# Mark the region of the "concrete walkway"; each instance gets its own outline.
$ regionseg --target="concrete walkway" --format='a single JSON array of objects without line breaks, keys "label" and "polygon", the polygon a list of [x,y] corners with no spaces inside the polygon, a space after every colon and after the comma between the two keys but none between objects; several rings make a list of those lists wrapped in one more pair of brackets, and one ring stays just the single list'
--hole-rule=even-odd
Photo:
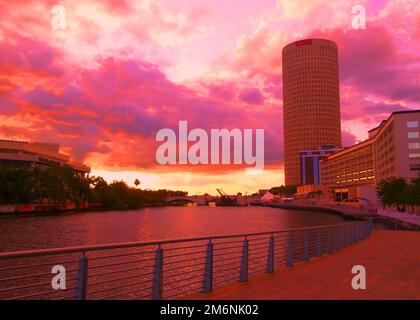
[{"label": "concrete walkway", "polygon": [[420,226],[420,216],[408,213],[409,212],[399,212],[391,210],[380,208],[378,208],[378,214],[381,216],[391,218],[402,221],[419,226]]},{"label": "concrete walkway", "polygon": [[[263,274],[254,276],[246,283],[235,283],[217,289],[209,294],[198,294],[186,297],[185,299],[336,299],[420,299],[420,232],[406,231],[387,231],[377,230],[367,239],[334,253],[311,259],[311,261],[299,263],[290,268],[284,268],[272,274]],[[351,286],[352,277],[351,270],[354,265],[363,265],[366,269],[366,290],[354,290]]]}]

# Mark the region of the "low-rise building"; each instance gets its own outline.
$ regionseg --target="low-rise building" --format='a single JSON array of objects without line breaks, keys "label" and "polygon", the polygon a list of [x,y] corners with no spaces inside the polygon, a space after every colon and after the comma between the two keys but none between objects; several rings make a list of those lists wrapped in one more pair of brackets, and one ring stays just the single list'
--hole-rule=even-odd
[{"label": "low-rise building", "polygon": [[420,177],[420,110],[413,111],[408,111],[394,112],[388,119],[384,121],[376,128],[372,129],[369,133],[370,137],[373,141],[375,160],[375,180],[378,184],[381,180],[393,177],[399,177],[404,178],[408,183]]},{"label": "low-rise building", "polygon": [[395,177],[401,177],[410,182],[420,177],[420,110],[394,112],[376,128],[370,130],[368,139],[351,147],[329,156],[320,161],[320,183],[328,188],[332,196],[337,200],[357,198],[365,198],[371,201],[377,201],[375,187],[384,179]]},{"label": "low-rise building", "polygon": [[338,201],[349,198],[349,188],[354,187],[363,186],[374,187],[375,185],[373,150],[372,140],[370,139],[363,142],[359,143],[336,154],[330,156],[322,160],[320,164],[321,185],[327,186],[334,198]]},{"label": "low-rise building", "polygon": [[38,168],[42,169],[51,166],[62,166],[71,168],[75,172],[80,175],[85,175],[90,173],[90,167],[70,160],[69,156],[59,152],[59,145],[57,144],[34,142],[30,142],[7,140],[0,140],[0,164],[12,166],[27,166],[33,168]]},{"label": "low-rise building", "polygon": [[301,181],[301,185],[316,185],[320,184],[319,167],[319,162],[323,159],[330,155],[334,154],[344,149],[338,148],[334,146],[326,145],[316,149],[306,150],[300,151],[300,159]]}]

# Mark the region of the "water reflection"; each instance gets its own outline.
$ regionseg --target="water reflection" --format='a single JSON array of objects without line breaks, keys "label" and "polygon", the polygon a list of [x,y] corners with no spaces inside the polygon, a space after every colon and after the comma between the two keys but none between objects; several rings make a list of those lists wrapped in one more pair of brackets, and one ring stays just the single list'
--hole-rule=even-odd
[{"label": "water reflection", "polygon": [[170,207],[148,208],[130,211],[119,211],[63,214],[49,215],[5,216],[0,217],[0,252],[21,250],[96,244],[192,237],[211,235],[236,234],[278,230],[288,228],[339,223],[345,221],[340,217],[335,215],[317,212],[303,211],[294,211],[261,207],[207,207],[186,206],[182,207]]}]

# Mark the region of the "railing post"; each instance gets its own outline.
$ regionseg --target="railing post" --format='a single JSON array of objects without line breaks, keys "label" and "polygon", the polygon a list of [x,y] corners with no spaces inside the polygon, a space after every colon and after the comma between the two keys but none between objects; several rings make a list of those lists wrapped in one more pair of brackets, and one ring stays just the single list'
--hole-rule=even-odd
[{"label": "railing post", "polygon": [[321,233],[321,229],[318,229],[317,232],[317,239],[316,250],[316,254],[317,256],[321,256],[322,254],[322,242]]},{"label": "railing post", "polygon": [[373,222],[373,218],[369,218],[369,235],[372,233],[374,225]]},{"label": "railing post", "polygon": [[86,252],[82,252],[82,256],[79,261],[77,277],[76,292],[76,300],[86,300],[87,292],[88,270],[88,258],[85,253]]},{"label": "railing post", "polygon": [[240,281],[243,282],[247,281],[248,279],[248,256],[249,242],[247,237],[246,236],[243,242],[243,246],[241,262],[240,273]]},{"label": "railing post", "polygon": [[274,263],[275,259],[274,254],[274,237],[272,233],[269,239],[267,262],[266,273],[273,273],[274,271]]},{"label": "railing post", "polygon": [[339,227],[335,227],[335,250],[340,250],[340,236]]},{"label": "railing post", "polygon": [[331,253],[333,252],[333,232],[332,228],[329,228],[328,231],[328,252]]},{"label": "railing post", "polygon": [[352,245],[354,242],[354,238],[353,235],[354,237],[353,229],[354,231],[354,226],[355,225],[351,224],[349,226],[349,245]]},{"label": "railing post", "polygon": [[286,265],[288,267],[289,267],[293,266],[294,260],[294,243],[293,234],[291,231],[289,234],[287,250]]},{"label": "railing post", "polygon": [[204,274],[202,288],[203,293],[208,293],[212,291],[213,289],[213,244],[211,240],[212,239],[210,239],[207,245]]},{"label": "railing post", "polygon": [[303,256],[303,261],[309,261],[309,232],[307,229],[304,233],[304,239]]},{"label": "railing post", "polygon": [[344,225],[343,228],[344,229],[343,232],[344,230],[343,244],[344,247],[347,247],[349,243],[347,242],[349,242],[348,237],[348,225]]},{"label": "railing post", "polygon": [[361,240],[365,239],[364,238],[365,225],[362,221],[361,226]]},{"label": "railing post", "polygon": [[155,261],[153,274],[152,299],[155,300],[161,300],[162,298],[163,286],[163,249],[159,245],[158,249],[155,252]]}]

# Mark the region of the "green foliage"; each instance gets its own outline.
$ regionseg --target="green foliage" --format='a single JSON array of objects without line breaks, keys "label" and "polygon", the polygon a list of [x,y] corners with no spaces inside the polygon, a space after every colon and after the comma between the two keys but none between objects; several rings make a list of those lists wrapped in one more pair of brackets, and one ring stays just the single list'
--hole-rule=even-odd
[{"label": "green foliage", "polygon": [[86,178],[76,175],[70,168],[64,167],[49,167],[42,170],[28,167],[12,167],[2,166],[0,169],[0,203],[13,203],[18,204],[43,203],[53,205],[70,203],[74,203],[78,206],[85,201],[89,190],[89,183]]},{"label": "green foliage", "polygon": [[281,185],[283,186],[275,187],[271,188],[270,191],[272,194],[277,195],[292,195],[296,193],[297,191],[297,186],[291,185],[292,186],[287,186]]},{"label": "green foliage", "polygon": [[85,177],[77,175],[70,168],[64,167],[52,166],[41,170],[28,167],[16,167],[0,166],[0,204],[41,204],[60,205],[72,203],[78,207],[87,201],[91,203],[101,204],[104,209],[124,209],[137,208],[143,205],[163,204],[166,196],[181,195],[186,195],[186,192],[178,191],[171,191],[166,189],[154,191],[135,188],[131,188],[123,181],[115,181],[109,184],[101,177]]},{"label": "green foliage", "polygon": [[89,199],[89,202],[94,203],[101,203],[105,209],[130,209],[137,208],[143,205],[152,205],[163,204],[166,196],[175,195],[186,195],[186,192],[179,191],[159,190],[155,191],[149,190],[143,190],[135,188],[131,188],[123,181],[115,181],[109,184],[101,177],[91,177],[91,191]]},{"label": "green foliage", "polygon": [[383,204],[391,206],[394,205],[407,205],[411,206],[420,205],[420,179],[415,180],[413,183],[409,184],[402,178],[388,178],[390,179],[383,180],[378,184],[377,191],[378,196]]}]

